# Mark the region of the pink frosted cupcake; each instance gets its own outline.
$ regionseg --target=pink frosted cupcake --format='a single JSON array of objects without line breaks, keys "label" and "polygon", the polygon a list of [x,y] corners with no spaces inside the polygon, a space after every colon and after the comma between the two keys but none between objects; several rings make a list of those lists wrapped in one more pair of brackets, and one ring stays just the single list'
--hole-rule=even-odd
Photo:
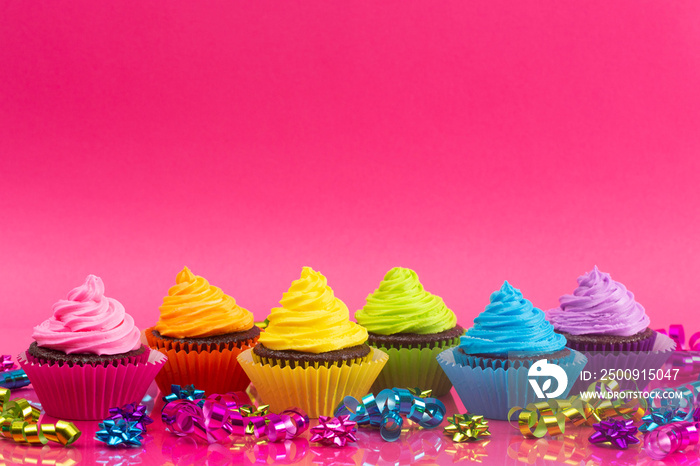
[{"label": "pink frosted cupcake", "polygon": [[27,351],[19,354],[18,361],[29,377],[46,413],[56,418],[84,420],[106,418],[109,408],[141,400],[151,382],[167,359],[162,353],[149,349],[140,343],[140,332],[119,301],[104,296],[104,284],[99,277],[89,274],[84,284],[70,291],[66,298],[55,303],[53,307],[53,316],[35,327],[32,336],[34,340]]}]

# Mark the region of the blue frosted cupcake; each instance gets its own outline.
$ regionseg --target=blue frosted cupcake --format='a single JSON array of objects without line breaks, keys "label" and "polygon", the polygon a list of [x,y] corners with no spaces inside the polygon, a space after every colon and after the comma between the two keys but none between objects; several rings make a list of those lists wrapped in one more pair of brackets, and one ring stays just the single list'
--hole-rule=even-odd
[{"label": "blue frosted cupcake", "polygon": [[[440,353],[437,360],[453,384],[468,411],[473,414],[479,414],[491,419],[506,419],[510,408],[544,400],[549,397],[565,397],[586,363],[586,358],[579,352],[566,348],[566,340],[562,335],[555,333],[551,324],[546,320],[544,312],[534,306],[506,281],[500,289],[491,295],[490,302],[482,313],[474,320],[474,324],[461,339],[459,346]],[[546,381],[549,373],[552,380],[548,385],[551,389],[537,391],[528,379]]]}]

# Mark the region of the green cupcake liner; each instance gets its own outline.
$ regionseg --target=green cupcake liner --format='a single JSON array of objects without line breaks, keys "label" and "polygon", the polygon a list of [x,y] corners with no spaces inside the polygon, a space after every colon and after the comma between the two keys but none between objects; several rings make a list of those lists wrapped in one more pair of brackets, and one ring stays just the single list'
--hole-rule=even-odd
[{"label": "green cupcake liner", "polygon": [[431,348],[402,348],[386,347],[382,345],[375,347],[388,354],[389,359],[371,388],[372,393],[377,393],[383,389],[400,388],[419,388],[423,390],[431,389],[433,398],[447,394],[452,387],[452,383],[446,375],[437,361],[437,355],[448,348],[457,346],[460,341],[460,337],[450,340],[440,342]]}]

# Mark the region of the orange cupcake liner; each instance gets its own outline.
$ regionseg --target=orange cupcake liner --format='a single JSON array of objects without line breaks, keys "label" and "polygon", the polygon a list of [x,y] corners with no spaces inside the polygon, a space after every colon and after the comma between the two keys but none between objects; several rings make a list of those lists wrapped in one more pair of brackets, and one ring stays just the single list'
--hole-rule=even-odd
[{"label": "orange cupcake liner", "polygon": [[241,391],[246,389],[251,381],[240,365],[237,358],[241,353],[253,347],[257,341],[257,338],[236,343],[241,347],[226,348],[221,350],[213,348],[209,350],[209,345],[184,345],[180,342],[175,342],[155,337],[152,332],[153,328],[148,328],[145,333],[149,346],[158,350],[167,356],[168,360],[156,377],[156,383],[163,394],[171,394],[171,385],[176,384],[182,386],[193,384],[197,389],[204,390],[206,394],[221,394],[233,391]]},{"label": "orange cupcake liner", "polygon": [[373,348],[370,353],[370,360],[360,363],[310,367],[294,367],[264,364],[254,361],[252,349],[244,351],[238,356],[238,361],[251,380],[262,403],[270,405],[271,412],[280,412],[291,407],[300,407],[312,418],[323,416],[332,416],[334,410],[345,396],[349,395],[359,399],[366,394],[388,360],[388,356],[385,352]]}]

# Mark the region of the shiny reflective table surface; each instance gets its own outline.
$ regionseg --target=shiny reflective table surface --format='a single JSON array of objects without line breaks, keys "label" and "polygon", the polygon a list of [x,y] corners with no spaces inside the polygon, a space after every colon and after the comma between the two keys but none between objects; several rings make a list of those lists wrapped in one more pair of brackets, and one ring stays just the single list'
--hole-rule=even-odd
[{"label": "shiny reflective table surface", "polygon": [[[592,428],[570,428],[563,436],[533,440],[523,438],[515,428],[502,421],[489,421],[491,437],[477,442],[455,443],[441,431],[447,422],[434,430],[424,430],[413,424],[404,429],[399,440],[392,443],[384,441],[376,429],[359,427],[357,435],[358,441],[343,448],[328,447],[309,442],[310,436],[308,430],[298,438],[278,443],[259,442],[253,437],[236,437],[228,444],[208,444],[193,436],[178,437],[167,431],[160,418],[160,410],[164,406],[154,383],[144,399],[154,420],[149,426],[141,447],[110,447],[93,439],[98,427],[97,421],[75,421],[83,436],[73,445],[69,447],[51,443],[42,447],[18,444],[6,439],[0,441],[0,464],[38,464],[70,466],[80,464],[127,465],[167,464],[180,465],[199,464],[213,466],[232,464],[363,465],[387,465],[472,463],[515,465],[533,464],[552,465],[558,464],[579,465],[610,464],[614,465],[657,464],[693,465],[699,463],[698,451],[694,448],[667,458],[663,463],[651,461],[639,444],[623,451],[608,447],[589,444],[587,440]],[[448,415],[463,411],[461,403],[450,394],[442,398],[446,406]],[[31,402],[38,402],[31,387],[13,390],[12,396],[25,398]],[[42,416],[41,422],[56,422],[53,418]]]},{"label": "shiny reflective table surface", "polygon": [[[163,402],[154,382],[143,400],[154,422],[149,425],[141,447],[110,447],[94,439],[98,426],[98,421],[74,421],[83,434],[71,447],[65,447],[53,442],[43,446],[19,445],[8,439],[0,439],[0,466],[8,464],[55,465],[71,466],[81,464],[120,465],[205,465],[214,466],[230,464],[363,465],[386,465],[475,463],[502,465],[598,465],[662,465],[694,465],[700,463],[697,446],[669,456],[662,462],[652,460],[645,452],[641,443],[624,450],[588,443],[588,437],[594,430],[589,427],[568,427],[564,436],[525,440],[516,428],[503,421],[489,421],[491,437],[475,442],[455,443],[443,431],[447,420],[434,430],[423,429],[408,421],[398,441],[392,443],[384,441],[375,428],[358,427],[357,442],[342,448],[328,447],[309,442],[310,435],[308,431],[297,438],[278,443],[258,441],[252,436],[235,437],[227,444],[209,444],[193,436],[179,437],[167,431],[160,417]],[[10,337],[0,349],[0,354],[10,354],[14,357],[27,346],[23,339]],[[453,389],[450,394],[441,398],[447,408],[447,416],[466,411]],[[31,402],[39,402],[31,386],[12,390],[12,398],[25,398]],[[39,422],[57,422],[44,414]]]}]

